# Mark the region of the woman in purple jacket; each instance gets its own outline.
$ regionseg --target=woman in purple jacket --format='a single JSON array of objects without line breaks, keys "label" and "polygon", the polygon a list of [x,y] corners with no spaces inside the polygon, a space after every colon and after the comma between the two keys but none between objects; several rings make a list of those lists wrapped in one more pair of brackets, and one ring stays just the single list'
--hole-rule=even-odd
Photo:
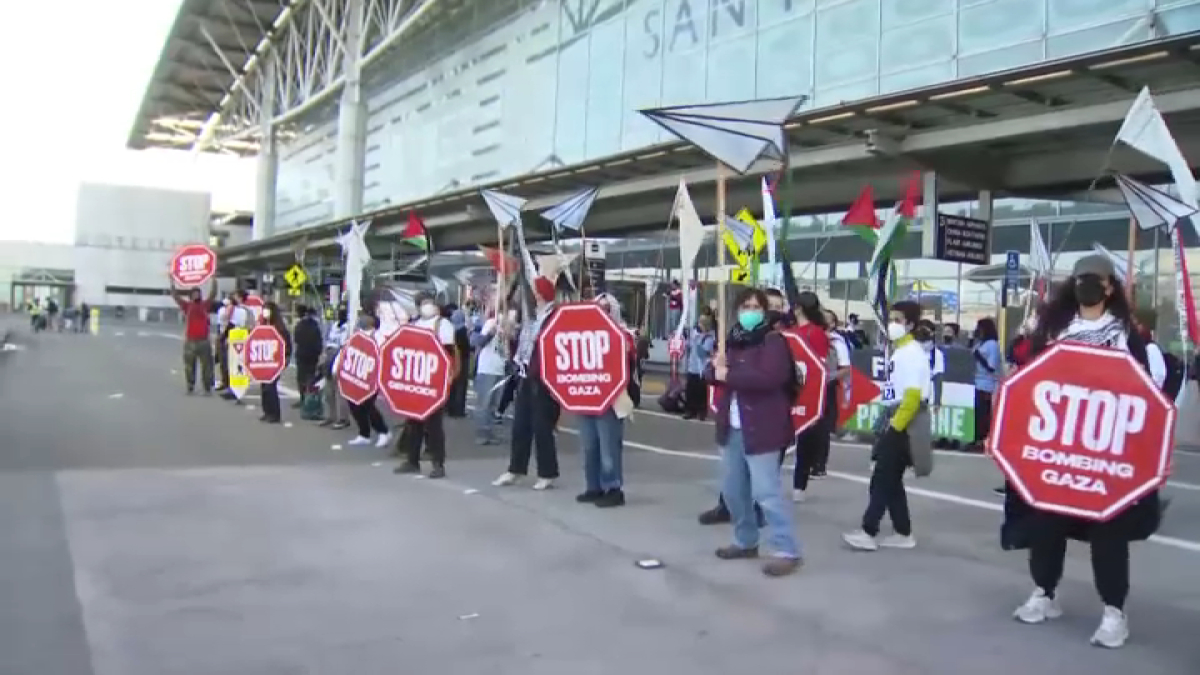
[{"label": "woman in purple jacket", "polygon": [[794,362],[784,338],[774,331],[766,320],[767,299],[761,290],[750,288],[740,294],[737,301],[737,321],[728,335],[727,354],[714,358],[711,379],[721,384],[717,405],[716,433],[721,455],[722,493],[734,526],[734,543],[716,550],[716,556],[726,560],[757,558],[759,551],[759,528],[755,515],[755,502],[761,505],[773,558],[763,566],[764,575],[783,576],[796,571],[801,564],[800,548],[793,532],[792,506],[783,497],[778,453],[795,439],[790,414],[796,386]]}]

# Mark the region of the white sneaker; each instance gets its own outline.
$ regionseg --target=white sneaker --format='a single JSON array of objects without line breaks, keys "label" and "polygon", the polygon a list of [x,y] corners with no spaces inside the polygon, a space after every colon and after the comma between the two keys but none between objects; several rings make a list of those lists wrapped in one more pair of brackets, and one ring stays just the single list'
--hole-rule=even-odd
[{"label": "white sneaker", "polygon": [[795,503],[804,503],[806,498],[805,491],[800,489],[793,489],[792,494],[792,501]]},{"label": "white sneaker", "polygon": [[877,543],[879,547],[885,548],[902,549],[908,550],[916,548],[916,541],[914,535],[906,535],[893,534],[880,538]]},{"label": "white sneaker", "polygon": [[384,448],[388,446],[391,442],[392,438],[390,433],[386,433],[379,436],[375,444],[376,448]]},{"label": "white sneaker", "polygon": [[534,490],[542,491],[550,489],[554,487],[554,479],[543,478],[539,478],[533,486]]},{"label": "white sneaker", "polygon": [[1052,619],[1056,619],[1062,616],[1062,611],[1056,599],[1048,597],[1043,589],[1036,588],[1026,602],[1017,608],[1013,615],[1016,620],[1028,624],[1039,624]]},{"label": "white sneaker", "polygon": [[1101,623],[1089,641],[1094,645],[1111,649],[1115,649],[1123,647],[1129,636],[1127,617],[1123,611],[1114,607],[1106,606],[1103,612]]},{"label": "white sneaker", "polygon": [[865,551],[878,551],[879,545],[876,539],[862,530],[842,534],[845,543],[855,549]]},{"label": "white sneaker", "polygon": [[520,480],[521,476],[510,472],[506,472],[492,482],[492,485],[497,487],[512,486]]},{"label": "white sneaker", "polygon": [[359,446],[370,445],[371,441],[368,437],[359,436],[346,443],[349,445],[355,446]]}]

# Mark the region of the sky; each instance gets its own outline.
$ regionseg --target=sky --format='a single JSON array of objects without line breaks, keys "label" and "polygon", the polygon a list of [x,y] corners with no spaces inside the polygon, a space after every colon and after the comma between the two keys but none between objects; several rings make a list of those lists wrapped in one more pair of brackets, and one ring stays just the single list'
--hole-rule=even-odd
[{"label": "sky", "polygon": [[0,240],[27,240],[64,243],[73,241],[76,192],[81,181],[212,191],[214,209],[253,209],[255,174],[253,160],[164,150],[130,151],[124,147],[147,83],[180,4],[179,0],[61,0],[54,3],[15,2],[5,9],[7,30],[0,44],[0,65],[7,91],[5,106],[0,106],[0,128],[6,132],[0,169],[0,200],[4,209],[0,222]]}]

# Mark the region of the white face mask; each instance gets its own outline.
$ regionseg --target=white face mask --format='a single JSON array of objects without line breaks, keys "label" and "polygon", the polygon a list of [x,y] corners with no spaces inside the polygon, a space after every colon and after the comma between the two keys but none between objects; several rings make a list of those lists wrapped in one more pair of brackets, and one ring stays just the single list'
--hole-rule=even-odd
[{"label": "white face mask", "polygon": [[932,352],[934,346],[932,342],[922,342],[921,345],[923,350],[927,353]]},{"label": "white face mask", "polygon": [[262,317],[265,319],[270,319],[271,317],[271,311],[269,310],[264,309],[262,312]]},{"label": "white face mask", "polygon": [[513,322],[517,322],[518,314],[517,310],[507,310],[507,317],[508,321]]},{"label": "white face mask", "polygon": [[894,341],[898,340],[906,335],[908,331],[902,323],[889,322],[887,329],[887,333],[889,340]]},{"label": "white face mask", "polygon": [[423,303],[420,307],[420,315],[424,318],[433,318],[438,314],[438,310],[437,306],[431,303]]}]

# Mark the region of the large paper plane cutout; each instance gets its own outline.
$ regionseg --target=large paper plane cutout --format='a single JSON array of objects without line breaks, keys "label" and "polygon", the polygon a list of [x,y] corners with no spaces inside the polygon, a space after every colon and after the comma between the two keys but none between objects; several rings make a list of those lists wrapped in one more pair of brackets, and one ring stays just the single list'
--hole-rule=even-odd
[{"label": "large paper plane cutout", "polygon": [[578,232],[582,230],[583,223],[595,200],[598,192],[597,188],[586,188],[566,198],[567,199],[541,213],[542,217],[552,222],[559,232],[570,230]]},{"label": "large paper plane cutout", "polygon": [[492,190],[484,189],[480,193],[498,224],[503,228],[511,227],[513,223],[519,220],[521,211],[527,201],[523,198]]},{"label": "large paper plane cutout", "polygon": [[807,99],[806,95],[745,101],[676,106],[639,110],[641,114],[682,140],[692,143],[707,154],[739,174],[744,174],[761,156],[783,161],[786,151],[784,124]]},{"label": "large paper plane cutout", "polygon": [[1189,217],[1197,213],[1199,209],[1191,207],[1163,190],[1150,186],[1118,173],[1114,177],[1125,201],[1141,230],[1152,230],[1160,227],[1169,233],[1181,219]]}]

